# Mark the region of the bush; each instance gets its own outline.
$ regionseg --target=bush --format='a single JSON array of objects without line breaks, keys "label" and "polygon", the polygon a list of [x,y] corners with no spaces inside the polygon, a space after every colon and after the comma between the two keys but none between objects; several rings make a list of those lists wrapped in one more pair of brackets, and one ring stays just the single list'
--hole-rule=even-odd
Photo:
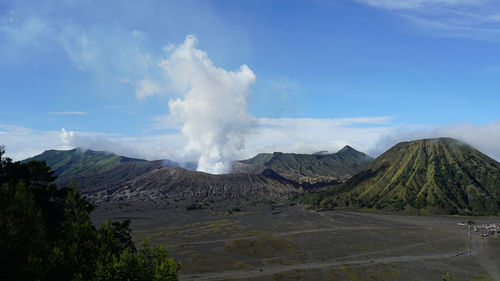
[{"label": "bush", "polygon": [[194,203],[187,205],[185,208],[186,211],[193,210],[201,209],[202,208],[200,204]]}]

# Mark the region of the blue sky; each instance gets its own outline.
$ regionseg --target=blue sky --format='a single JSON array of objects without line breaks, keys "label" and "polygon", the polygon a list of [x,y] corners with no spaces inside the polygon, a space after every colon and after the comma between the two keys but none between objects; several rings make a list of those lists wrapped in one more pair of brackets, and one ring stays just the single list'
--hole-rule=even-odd
[{"label": "blue sky", "polygon": [[[217,68],[238,73],[241,65],[247,65],[256,78],[247,97],[248,116],[254,120],[245,132],[244,147],[236,148],[224,157],[241,158],[262,151],[312,152],[317,149],[335,150],[346,144],[376,155],[397,141],[422,137],[445,135],[463,139],[499,160],[500,122],[500,54],[500,3],[492,0],[346,0],[331,1],[0,1],[0,143],[6,144],[8,153],[15,158],[28,157],[49,148],[68,148],[79,145],[147,158],[196,159],[202,151],[184,148],[192,139],[182,129],[187,119],[172,118],[168,101],[186,98],[188,90],[174,86],[175,82],[159,63],[170,60],[170,52],[175,52],[192,33],[197,40],[196,50],[202,50]],[[72,135],[60,133],[63,128]]]}]

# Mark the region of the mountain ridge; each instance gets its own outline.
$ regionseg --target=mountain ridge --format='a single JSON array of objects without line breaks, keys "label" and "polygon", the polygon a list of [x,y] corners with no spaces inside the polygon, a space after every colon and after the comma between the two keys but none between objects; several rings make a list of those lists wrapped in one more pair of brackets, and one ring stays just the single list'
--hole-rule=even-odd
[{"label": "mountain ridge", "polygon": [[54,171],[54,176],[57,176],[56,183],[60,186],[68,186],[74,181],[82,188],[99,184],[107,184],[108,182],[130,178],[151,170],[162,167],[171,162],[163,160],[148,161],[143,159],[131,158],[104,151],[96,151],[88,149],[79,148],[75,148],[70,150],[47,150],[40,154],[20,162],[39,161],[45,161],[48,166]]},{"label": "mountain ridge", "polygon": [[[279,153],[257,155],[252,161],[256,163],[269,161],[273,162],[272,168],[266,167],[255,173],[234,173],[222,175],[217,175],[187,170],[177,167],[166,167],[166,163],[162,160],[150,161],[120,156],[112,153],[78,149],[63,151],[50,150],[23,161],[38,160],[46,161],[48,166],[52,167],[58,177],[56,183],[61,186],[67,186],[72,182],[76,182],[81,192],[95,203],[112,202],[118,203],[129,202],[145,202],[150,201],[157,205],[177,206],[181,204],[206,204],[212,202],[230,200],[252,202],[271,200],[277,202],[289,202],[289,198],[296,197],[310,190],[343,183],[339,177],[327,177],[314,174],[309,167],[302,167],[310,162],[304,160],[317,160],[334,158],[338,167],[342,168],[341,162],[345,161],[346,170],[361,164],[353,155],[368,161],[368,156],[353,149],[346,148],[340,154],[320,155],[291,154]],[[292,159],[290,169],[302,170],[311,180],[305,181],[292,177],[281,170],[276,171],[276,167],[287,167],[282,163]],[[332,166],[325,165],[324,169],[331,169]],[[345,176],[345,170],[337,173]]]},{"label": "mountain ridge", "polygon": [[281,176],[288,179],[293,180],[299,184],[316,184],[323,181],[325,186],[329,181],[336,184],[343,182],[359,171],[370,162],[373,158],[348,146],[346,146],[336,153],[324,154],[326,153],[305,154],[277,152],[271,153],[261,153],[249,159],[234,162],[232,173],[241,173],[262,174],[267,168]]}]

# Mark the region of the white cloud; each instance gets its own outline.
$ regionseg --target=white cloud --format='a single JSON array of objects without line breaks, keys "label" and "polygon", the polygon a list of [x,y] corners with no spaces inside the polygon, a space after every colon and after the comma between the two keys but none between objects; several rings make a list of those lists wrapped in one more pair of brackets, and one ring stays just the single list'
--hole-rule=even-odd
[{"label": "white cloud", "polygon": [[150,80],[149,78],[145,77],[145,78],[141,80],[136,83],[137,84],[135,92],[138,99],[144,99],[150,96],[161,93],[162,91],[161,87],[157,85],[158,84],[154,81]]},{"label": "white cloud", "polygon": [[74,132],[72,131],[66,131],[66,129],[65,128],[61,128],[60,138],[61,138],[62,143],[63,143],[67,146],[71,145],[72,140],[74,136]]},{"label": "white cloud", "polygon": [[76,25],[68,24],[63,29],[54,31],[61,45],[72,62],[83,71],[89,72],[95,75],[95,79],[106,85],[113,81],[117,81],[129,85],[134,88],[135,95],[139,100],[155,94],[164,93],[164,89],[167,88],[166,83],[163,78],[161,69],[157,64],[161,56],[160,51],[155,55],[150,53],[146,47],[148,39],[146,35],[142,32],[137,30],[129,31],[120,29],[114,30],[88,30]]},{"label": "white cloud", "polygon": [[407,1],[387,0],[352,0],[377,8],[389,10],[407,20],[418,28],[435,36],[456,37],[461,37],[494,42],[500,42],[500,7],[497,1],[489,0],[411,0]]},{"label": "white cloud", "polygon": [[49,149],[65,149],[66,145],[60,140],[60,131],[46,131],[11,125],[0,124],[0,144],[4,144],[6,147],[6,156],[16,160],[21,160],[38,154]]},{"label": "white cloud", "polygon": [[163,50],[166,54],[167,53],[171,52],[175,47],[173,44],[170,44],[166,46],[163,48]]},{"label": "white cloud", "polygon": [[47,114],[52,115],[86,115],[89,113],[85,111],[61,111],[59,112],[50,112]]},{"label": "white cloud", "polygon": [[300,100],[306,99],[306,94],[299,83],[287,77],[281,77],[265,81],[266,80],[259,80],[259,84],[262,85],[258,93],[250,98],[250,104],[257,105],[262,115],[275,118],[283,116],[296,116],[300,112],[301,106]]},{"label": "white cloud", "polygon": [[312,126],[313,127],[320,127],[324,128],[337,127],[342,127],[356,125],[372,125],[374,124],[379,125],[388,124],[395,117],[387,116],[380,116],[376,117],[359,117],[345,118],[327,119],[305,118],[256,118],[254,122],[264,127],[268,126],[287,127],[291,128]]},{"label": "white cloud", "polygon": [[149,160],[166,159],[176,160],[180,162],[191,161],[195,159],[195,155],[185,153],[182,148],[186,141],[185,137],[178,133],[165,134],[159,135],[148,135],[136,137],[125,136],[120,134],[109,134],[90,132],[80,132],[70,131],[62,128],[59,135],[62,143],[61,149],[69,149],[77,147],[99,151],[105,151],[112,152],[119,155]]},{"label": "white cloud", "polygon": [[95,80],[107,87],[111,87],[110,82],[121,82],[129,85],[134,88],[136,96],[140,99],[158,93],[164,93],[160,89],[167,88],[160,68],[157,64],[162,55],[160,50],[155,54],[151,54],[147,48],[148,36],[139,30],[127,30],[117,27],[102,28],[98,29],[83,25],[64,17],[43,17],[38,14],[12,13],[0,18],[0,35],[4,34],[6,39],[0,46],[0,53],[8,59],[16,53],[23,54],[18,59],[24,59],[24,53],[18,51],[30,47],[30,52],[41,51],[42,53],[56,50],[67,56],[68,60],[81,70],[92,74]]},{"label": "white cloud", "polygon": [[403,9],[417,9],[431,7],[440,7],[464,5],[468,6],[471,5],[477,5],[481,4],[485,2],[484,0],[355,0],[355,1],[367,4],[376,7],[390,9],[398,10]]},{"label": "white cloud", "polygon": [[112,152],[120,155],[151,160],[160,159],[175,159],[179,161],[186,161],[195,159],[195,156],[186,154],[181,148],[186,142],[185,138],[179,134],[168,134],[151,136],[129,137],[117,134],[107,134],[92,132],[87,132],[73,131],[65,129],[57,130],[37,130],[30,128],[12,125],[0,124],[0,144],[6,145],[6,156],[16,160],[22,160],[39,154],[46,150],[54,149],[65,150],[80,147],[95,150]]},{"label": "white cloud", "polygon": [[50,31],[50,27],[46,21],[36,15],[27,19],[17,18],[13,13],[8,16],[0,19],[0,31],[7,35],[16,44],[30,44],[34,42],[43,36],[48,34]]},{"label": "white cloud", "polygon": [[174,115],[166,114],[168,115],[155,116],[157,117],[152,118],[152,124],[150,128],[148,129],[153,130],[158,130],[171,129],[178,130],[182,129],[183,124],[183,120],[181,120],[178,116]]},{"label": "white cloud", "polygon": [[65,145],[65,149],[69,149],[77,147],[99,151],[106,151],[115,153],[121,155],[132,157],[141,157],[140,153],[137,151],[135,147],[125,144],[122,141],[121,136],[106,134],[80,132],[68,131],[62,127],[60,135],[61,140]]}]

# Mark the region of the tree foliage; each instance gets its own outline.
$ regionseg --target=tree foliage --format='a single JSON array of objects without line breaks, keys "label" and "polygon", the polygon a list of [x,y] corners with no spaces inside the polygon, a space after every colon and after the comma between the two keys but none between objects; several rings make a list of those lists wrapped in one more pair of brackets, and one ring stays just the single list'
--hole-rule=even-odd
[{"label": "tree foliage", "polygon": [[76,187],[68,188],[58,188],[54,183],[55,178],[44,162],[35,161],[23,164],[4,157],[4,146],[0,147],[0,280],[159,280],[176,280],[180,264],[169,257],[167,249],[160,246],[152,246],[145,240],[138,251],[132,241],[130,234],[130,221],[116,222],[106,222],[97,228],[92,224],[89,215],[93,208],[77,191]]}]

